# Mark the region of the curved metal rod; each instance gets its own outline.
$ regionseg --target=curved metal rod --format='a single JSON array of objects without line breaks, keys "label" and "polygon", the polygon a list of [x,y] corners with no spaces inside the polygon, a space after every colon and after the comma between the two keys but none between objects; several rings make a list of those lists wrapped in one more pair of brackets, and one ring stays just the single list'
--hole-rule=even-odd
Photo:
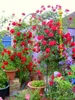
[{"label": "curved metal rod", "polygon": [[37,15],[35,14],[37,13],[30,13],[26,16],[25,16],[22,22],[29,16],[33,14]]}]

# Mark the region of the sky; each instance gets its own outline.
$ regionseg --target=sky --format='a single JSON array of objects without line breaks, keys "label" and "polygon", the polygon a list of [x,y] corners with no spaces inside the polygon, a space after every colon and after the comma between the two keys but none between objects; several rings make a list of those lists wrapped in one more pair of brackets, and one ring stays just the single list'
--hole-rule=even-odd
[{"label": "sky", "polygon": [[75,0],[0,0],[0,16],[4,15],[3,14],[7,15],[11,15],[13,13],[17,14],[18,16],[23,12],[27,13],[26,14],[34,12],[39,9],[41,5],[45,5],[45,6],[49,5],[54,6],[58,4],[62,6],[63,9],[69,9],[70,11],[70,13],[75,11]]}]

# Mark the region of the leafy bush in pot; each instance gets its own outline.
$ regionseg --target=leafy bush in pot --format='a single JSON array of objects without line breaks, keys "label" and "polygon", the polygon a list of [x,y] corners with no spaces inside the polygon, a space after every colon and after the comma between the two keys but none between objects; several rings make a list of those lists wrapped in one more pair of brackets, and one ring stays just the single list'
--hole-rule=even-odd
[{"label": "leafy bush in pot", "polygon": [[1,68],[0,70],[0,88],[4,88],[5,87],[7,82],[7,78],[5,73]]}]

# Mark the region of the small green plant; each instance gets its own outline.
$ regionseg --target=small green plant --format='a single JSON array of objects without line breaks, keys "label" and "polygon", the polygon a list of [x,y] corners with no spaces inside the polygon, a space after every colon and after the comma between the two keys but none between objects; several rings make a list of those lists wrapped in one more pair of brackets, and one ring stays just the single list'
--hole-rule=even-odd
[{"label": "small green plant", "polygon": [[34,80],[34,82],[33,80],[31,85],[35,87],[38,87],[45,86],[45,82],[42,80]]},{"label": "small green plant", "polygon": [[[39,94],[39,90],[35,90],[33,94],[33,91],[29,90],[31,89],[26,89],[28,90],[25,90],[22,92],[16,95],[15,94],[16,98],[14,100],[40,100],[42,98]],[[30,99],[28,99],[28,98],[29,98]],[[11,100],[12,100],[12,99],[11,98]]]},{"label": "small green plant", "polygon": [[72,84],[70,82],[63,79],[62,78],[62,77],[58,78],[55,78],[54,81],[57,82],[58,87],[61,87],[59,88],[65,91],[68,90],[72,88]]},{"label": "small green plant", "polygon": [[0,88],[4,88],[5,87],[7,82],[7,78],[5,73],[0,67]]},{"label": "small green plant", "polygon": [[[71,83],[65,79],[63,78],[65,77],[58,77],[53,79],[55,80],[53,82],[55,83],[53,84],[48,87],[48,91],[47,96],[52,98],[54,100],[71,100],[75,98],[74,93],[72,91],[72,87],[73,87]],[[50,84],[51,84],[51,83],[50,82]]]},{"label": "small green plant", "polygon": [[30,100],[40,100],[41,98],[40,93],[39,95],[39,90],[35,90],[34,93],[32,91],[30,95]]},{"label": "small green plant", "polygon": [[13,66],[7,66],[6,65],[5,70],[15,70],[17,69]]}]

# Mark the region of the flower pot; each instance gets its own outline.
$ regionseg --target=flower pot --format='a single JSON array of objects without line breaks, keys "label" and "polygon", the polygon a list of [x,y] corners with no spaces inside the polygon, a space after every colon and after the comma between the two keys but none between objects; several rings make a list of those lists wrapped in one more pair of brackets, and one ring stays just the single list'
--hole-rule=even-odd
[{"label": "flower pot", "polygon": [[37,72],[30,72],[30,81],[37,80],[38,78],[37,74],[35,73]]},{"label": "flower pot", "polygon": [[14,80],[16,73],[17,69],[15,70],[4,70],[9,80]]},{"label": "flower pot", "polygon": [[41,94],[44,94],[44,89],[46,86],[45,85],[40,87],[34,87],[32,86],[32,82],[31,80],[28,84],[28,86],[31,90],[36,91],[34,90],[39,90],[40,95]]},{"label": "flower pot", "polygon": [[6,87],[4,88],[0,88],[0,97],[4,98],[3,99],[8,96],[9,96],[9,85],[10,84],[6,83]]}]

